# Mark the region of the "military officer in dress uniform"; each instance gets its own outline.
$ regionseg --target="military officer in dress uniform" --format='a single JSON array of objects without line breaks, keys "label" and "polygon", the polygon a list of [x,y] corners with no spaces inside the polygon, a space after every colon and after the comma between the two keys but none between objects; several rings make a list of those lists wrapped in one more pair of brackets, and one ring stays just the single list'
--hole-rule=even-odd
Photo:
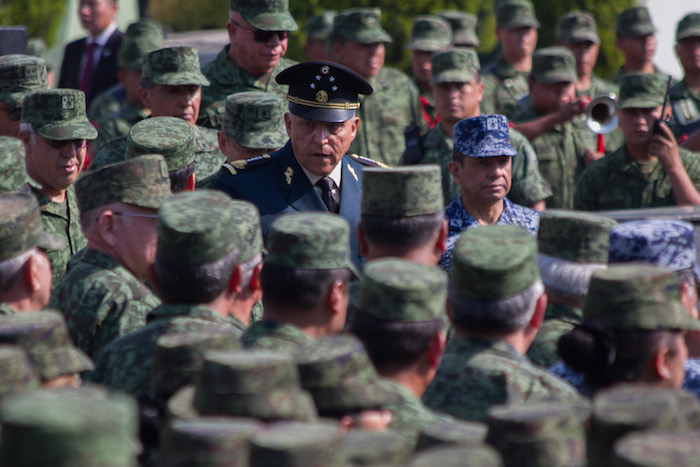
[{"label": "military officer in dress uniform", "polygon": [[380,166],[376,161],[345,153],[356,136],[359,120],[354,111],[360,107],[358,94],[370,95],[373,88],[359,74],[344,66],[326,61],[309,61],[286,69],[277,76],[278,84],[289,84],[289,112],[285,114],[285,126],[290,139],[282,149],[274,153],[224,165],[229,172],[219,176],[213,188],[224,191],[234,198],[249,200],[260,209],[263,232],[266,236],[273,220],[281,214],[302,211],[316,211],[337,213],[346,219],[351,227],[351,254],[354,263],[359,264],[360,260],[355,230],[360,218],[360,203],[363,166]]}]

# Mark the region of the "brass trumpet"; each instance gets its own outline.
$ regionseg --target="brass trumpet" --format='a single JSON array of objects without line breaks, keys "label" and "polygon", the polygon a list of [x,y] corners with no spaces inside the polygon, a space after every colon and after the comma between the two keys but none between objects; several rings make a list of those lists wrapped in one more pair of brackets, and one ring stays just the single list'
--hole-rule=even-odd
[{"label": "brass trumpet", "polygon": [[586,124],[589,129],[595,133],[601,135],[610,133],[616,129],[618,125],[618,119],[616,113],[616,96],[613,92],[608,95],[602,95],[590,101],[584,111],[586,118]]}]

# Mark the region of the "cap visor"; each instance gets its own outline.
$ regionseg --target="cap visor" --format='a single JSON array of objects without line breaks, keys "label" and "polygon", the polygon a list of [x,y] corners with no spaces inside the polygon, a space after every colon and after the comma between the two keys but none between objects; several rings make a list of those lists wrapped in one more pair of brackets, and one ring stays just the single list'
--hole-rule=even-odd
[{"label": "cap visor", "polygon": [[700,28],[693,28],[684,31],[678,34],[676,38],[678,40],[687,38],[692,37],[700,37]]},{"label": "cap visor", "polygon": [[391,37],[387,32],[380,28],[377,29],[365,30],[345,37],[349,40],[354,42],[366,44],[371,43],[390,43],[393,41]]},{"label": "cap visor", "polygon": [[171,73],[166,73],[159,76],[157,80],[154,80],[154,83],[160,85],[176,86],[185,85],[192,85],[207,86],[211,84],[203,74],[196,72],[189,72],[185,73],[179,72],[173,72]]},{"label": "cap visor", "polygon": [[564,82],[570,83],[578,81],[577,75],[564,72],[556,72],[554,73],[548,73],[541,75],[535,76],[536,80],[546,85]]},{"label": "cap visor", "polygon": [[431,77],[431,85],[442,83],[465,83],[469,82],[474,79],[477,73],[477,70],[470,71],[466,70],[451,70],[438,73],[434,73]]},{"label": "cap visor", "polygon": [[308,120],[331,123],[341,123],[346,121],[353,117],[356,111],[352,110],[329,109],[310,107],[293,103],[289,103],[289,109],[292,114]]},{"label": "cap visor", "polygon": [[595,34],[591,32],[580,32],[571,35],[568,41],[571,44],[575,44],[588,41],[598,44],[600,43],[599,37]]},{"label": "cap visor", "polygon": [[639,98],[630,98],[618,101],[617,110],[620,110],[630,108],[640,108],[644,109],[655,108],[660,106],[664,103],[658,101],[647,98],[637,97]]},{"label": "cap visor", "polygon": [[61,238],[53,234],[46,232],[42,232],[39,237],[38,245],[37,246],[41,249],[49,251],[56,250],[62,250],[65,246],[65,241]]},{"label": "cap visor", "polygon": [[524,27],[532,27],[537,29],[540,27],[540,23],[536,19],[532,18],[520,18],[511,21],[504,25],[499,26],[500,28],[507,29],[516,29]]},{"label": "cap visor", "polygon": [[244,14],[244,19],[251,25],[258,29],[266,31],[295,31],[298,29],[298,25],[288,12],[280,12],[278,13],[271,13],[263,14],[247,17]]},{"label": "cap visor", "polygon": [[408,50],[412,50],[432,52],[436,52],[441,50],[445,48],[449,45],[448,41],[443,42],[439,42],[432,40],[415,40],[408,44],[406,48]]},{"label": "cap visor", "polygon": [[458,33],[453,39],[453,43],[458,46],[477,47],[480,45],[480,42],[475,34],[465,32],[463,33]]},{"label": "cap visor", "polygon": [[96,129],[86,120],[84,123],[80,122],[67,122],[47,124],[39,128],[33,126],[36,133],[45,138],[53,140],[66,140],[81,139],[92,140],[96,139],[98,134]]}]

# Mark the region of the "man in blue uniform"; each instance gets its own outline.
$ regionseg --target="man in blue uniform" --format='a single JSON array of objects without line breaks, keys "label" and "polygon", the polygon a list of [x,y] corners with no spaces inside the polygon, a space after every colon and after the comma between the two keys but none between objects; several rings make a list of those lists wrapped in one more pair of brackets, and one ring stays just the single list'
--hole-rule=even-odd
[{"label": "man in blue uniform", "polygon": [[289,112],[285,114],[285,126],[290,139],[282,149],[270,155],[258,156],[235,166],[225,165],[230,173],[223,173],[217,180],[213,188],[222,190],[234,198],[252,201],[260,210],[263,234],[266,235],[273,220],[281,214],[302,211],[316,211],[337,213],[348,221],[351,227],[351,253],[353,262],[359,264],[360,260],[355,231],[360,218],[360,207],[362,172],[364,166],[378,166],[378,163],[346,152],[356,135],[359,119],[354,112],[359,106],[358,94],[370,95],[373,89],[361,76],[348,68],[331,62],[309,61],[286,69],[276,77],[278,84],[289,84]]}]

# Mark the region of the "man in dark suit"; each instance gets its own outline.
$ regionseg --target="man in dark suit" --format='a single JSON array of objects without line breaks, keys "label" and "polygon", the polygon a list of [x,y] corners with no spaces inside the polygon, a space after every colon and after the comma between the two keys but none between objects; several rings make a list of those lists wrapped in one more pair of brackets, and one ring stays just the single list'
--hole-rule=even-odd
[{"label": "man in dark suit", "polygon": [[117,53],[121,44],[122,34],[118,29],[115,21],[117,10],[117,0],[80,0],[79,9],[79,14],[82,26],[89,31],[89,36],[70,43],[66,46],[62,63],[58,88],[72,88],[79,89],[85,92],[88,106],[95,96],[114,85],[118,82],[117,74],[119,70],[117,62]]},{"label": "man in dark suit", "polygon": [[260,211],[264,236],[273,220],[281,214],[302,211],[334,212],[345,218],[351,226],[351,254],[354,263],[360,265],[360,258],[355,231],[360,218],[360,207],[362,172],[364,166],[378,166],[378,162],[346,153],[356,134],[359,122],[354,112],[359,106],[358,94],[370,94],[372,89],[365,79],[347,67],[330,62],[310,61],[286,69],[276,77],[278,84],[289,84],[289,113],[285,113],[285,124],[290,140],[281,150],[271,154],[225,164],[226,171],[217,180],[213,188],[223,190],[234,198],[246,199],[254,203]]}]

